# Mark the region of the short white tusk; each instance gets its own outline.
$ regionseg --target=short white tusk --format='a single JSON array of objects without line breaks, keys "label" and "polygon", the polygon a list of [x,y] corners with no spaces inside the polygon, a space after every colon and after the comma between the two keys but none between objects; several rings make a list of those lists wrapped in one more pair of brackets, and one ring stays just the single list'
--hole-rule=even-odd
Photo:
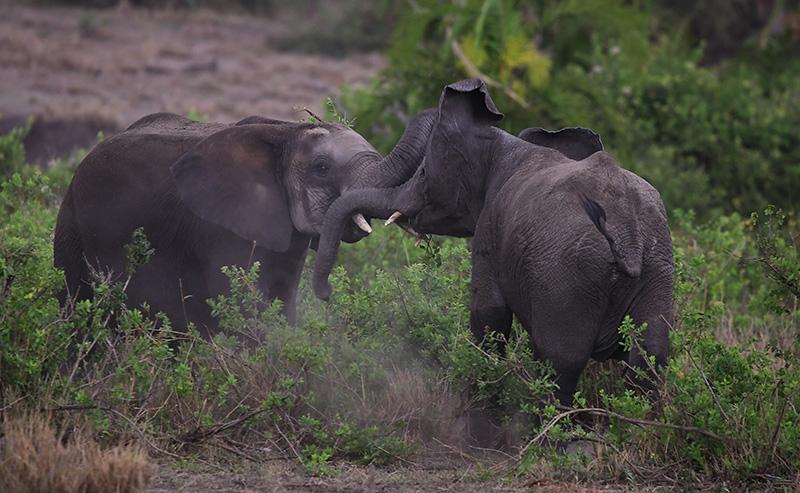
[{"label": "short white tusk", "polygon": [[366,220],[362,213],[360,213],[353,216],[352,218],[355,224],[362,230],[368,234],[372,232],[372,229],[369,224]]},{"label": "short white tusk", "polygon": [[421,236],[413,227],[408,224],[402,225],[402,227],[406,232],[416,237],[420,237]]},{"label": "short white tusk", "polygon": [[387,226],[393,223],[399,218],[403,215],[400,211],[395,211],[385,222],[385,226]]}]

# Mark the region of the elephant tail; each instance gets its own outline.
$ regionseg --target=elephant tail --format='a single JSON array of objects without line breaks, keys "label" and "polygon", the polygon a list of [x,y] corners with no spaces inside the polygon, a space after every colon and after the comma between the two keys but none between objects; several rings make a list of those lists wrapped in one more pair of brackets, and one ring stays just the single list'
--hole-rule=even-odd
[{"label": "elephant tail", "polygon": [[634,222],[630,227],[624,225],[616,228],[613,235],[608,231],[606,213],[600,204],[581,193],[580,198],[583,208],[596,227],[608,242],[616,264],[620,271],[629,277],[636,278],[641,274],[643,250],[642,245],[638,238],[638,223]]}]

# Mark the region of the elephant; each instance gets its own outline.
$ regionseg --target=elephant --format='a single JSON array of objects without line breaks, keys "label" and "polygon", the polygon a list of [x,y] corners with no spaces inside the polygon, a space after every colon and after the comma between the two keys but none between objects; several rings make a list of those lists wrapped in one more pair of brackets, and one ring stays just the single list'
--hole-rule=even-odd
[{"label": "elephant", "polygon": [[[357,212],[394,221],[401,216],[416,232],[472,238],[472,259],[470,325],[475,338],[481,342],[489,329],[509,337],[513,315],[529,333],[535,356],[552,363],[558,387],[556,398],[564,405],[571,405],[578,379],[589,360],[624,359],[637,371],[629,381],[657,401],[656,384],[659,370],[668,362],[668,330],[672,323],[674,271],[670,233],[665,208],[657,190],[642,178],[618,165],[593,132],[573,129],[565,132],[523,131],[524,140],[492,126],[502,118],[481,79],[468,79],[445,86],[439,101],[437,116],[421,165],[407,182],[391,188],[354,190],[341,196],[329,209],[322,231],[313,280],[316,296],[327,300],[331,292],[327,277],[333,265],[345,218]],[[630,348],[624,347],[619,327],[627,315],[638,325],[647,324]]]},{"label": "elephant", "polygon": [[[128,281],[126,291],[129,307],[147,302],[153,312],[164,312],[176,327],[194,323],[207,337],[219,330],[205,300],[227,291],[228,283],[220,268],[227,265],[246,266],[257,260],[262,265],[258,284],[267,301],[281,299],[283,312],[290,323],[295,324],[298,286],[309,246],[315,246],[327,207],[344,192],[353,188],[394,186],[407,180],[420,163],[435,114],[420,114],[412,121],[392,152],[384,158],[354,130],[337,123],[297,123],[252,116],[233,124],[195,122],[175,114],[157,113],[140,119],[120,133],[98,144],[79,164],[60,208],[54,235],[54,265],[65,272],[65,288],[60,301],[92,299],[91,271],[126,273],[125,247],[136,229],[142,227],[155,252],[149,262],[139,268]],[[371,231],[368,218],[356,214],[342,237],[346,242],[355,242]]]},{"label": "elephant", "polygon": [[518,135],[519,138],[533,144],[558,150],[561,153],[572,160],[581,160],[596,152],[604,150],[601,138],[598,134],[589,129],[577,127],[565,128],[556,131],[552,131],[538,127],[523,129]]}]

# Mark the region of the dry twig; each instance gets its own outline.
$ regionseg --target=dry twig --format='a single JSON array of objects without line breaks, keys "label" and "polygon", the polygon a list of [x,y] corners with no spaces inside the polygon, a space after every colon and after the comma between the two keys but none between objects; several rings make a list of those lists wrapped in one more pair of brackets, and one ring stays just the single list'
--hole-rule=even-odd
[{"label": "dry twig", "polygon": [[583,413],[604,416],[637,425],[678,430],[700,434],[724,442],[724,438],[714,433],[704,429],[692,426],[686,426],[628,417],[617,413],[600,408],[579,408],[565,411],[557,415],[532,439],[523,447],[517,455],[516,459],[521,460],[527,450],[546,435],[557,423],[563,419],[572,415]]}]

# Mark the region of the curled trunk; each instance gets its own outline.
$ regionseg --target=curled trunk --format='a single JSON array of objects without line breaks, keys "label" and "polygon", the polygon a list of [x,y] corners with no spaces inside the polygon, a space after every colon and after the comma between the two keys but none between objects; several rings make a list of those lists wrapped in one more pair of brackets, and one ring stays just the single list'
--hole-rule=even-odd
[{"label": "curled trunk", "polygon": [[349,221],[355,221],[363,231],[367,231],[366,220],[359,219],[359,214],[372,217],[387,218],[397,209],[397,194],[402,191],[402,187],[414,174],[424,158],[429,138],[438,114],[437,109],[431,108],[420,112],[411,121],[392,151],[375,165],[365,165],[363,174],[348,191],[338,198],[330,207],[327,212],[317,248],[317,257],[314,270],[313,285],[315,293],[319,298],[327,300],[332,292],[328,282],[329,275],[335,263],[343,233]]},{"label": "curled trunk", "polygon": [[425,154],[428,141],[437,116],[437,109],[431,108],[422,111],[413,118],[406,128],[402,136],[393,149],[383,160],[378,163],[376,168],[368,167],[360,179],[355,182],[352,189],[383,188],[391,188],[402,184],[412,176],[420,164]]},{"label": "curled trunk", "polygon": [[328,300],[331,293],[331,288],[328,282],[328,278],[335,264],[342,235],[346,224],[354,214],[359,213],[378,218],[387,218],[397,210],[405,211],[409,209],[408,205],[400,207],[401,195],[407,191],[405,186],[391,188],[378,188],[353,190],[343,195],[332,204],[327,213],[319,241],[312,282],[315,294],[319,299]]}]

